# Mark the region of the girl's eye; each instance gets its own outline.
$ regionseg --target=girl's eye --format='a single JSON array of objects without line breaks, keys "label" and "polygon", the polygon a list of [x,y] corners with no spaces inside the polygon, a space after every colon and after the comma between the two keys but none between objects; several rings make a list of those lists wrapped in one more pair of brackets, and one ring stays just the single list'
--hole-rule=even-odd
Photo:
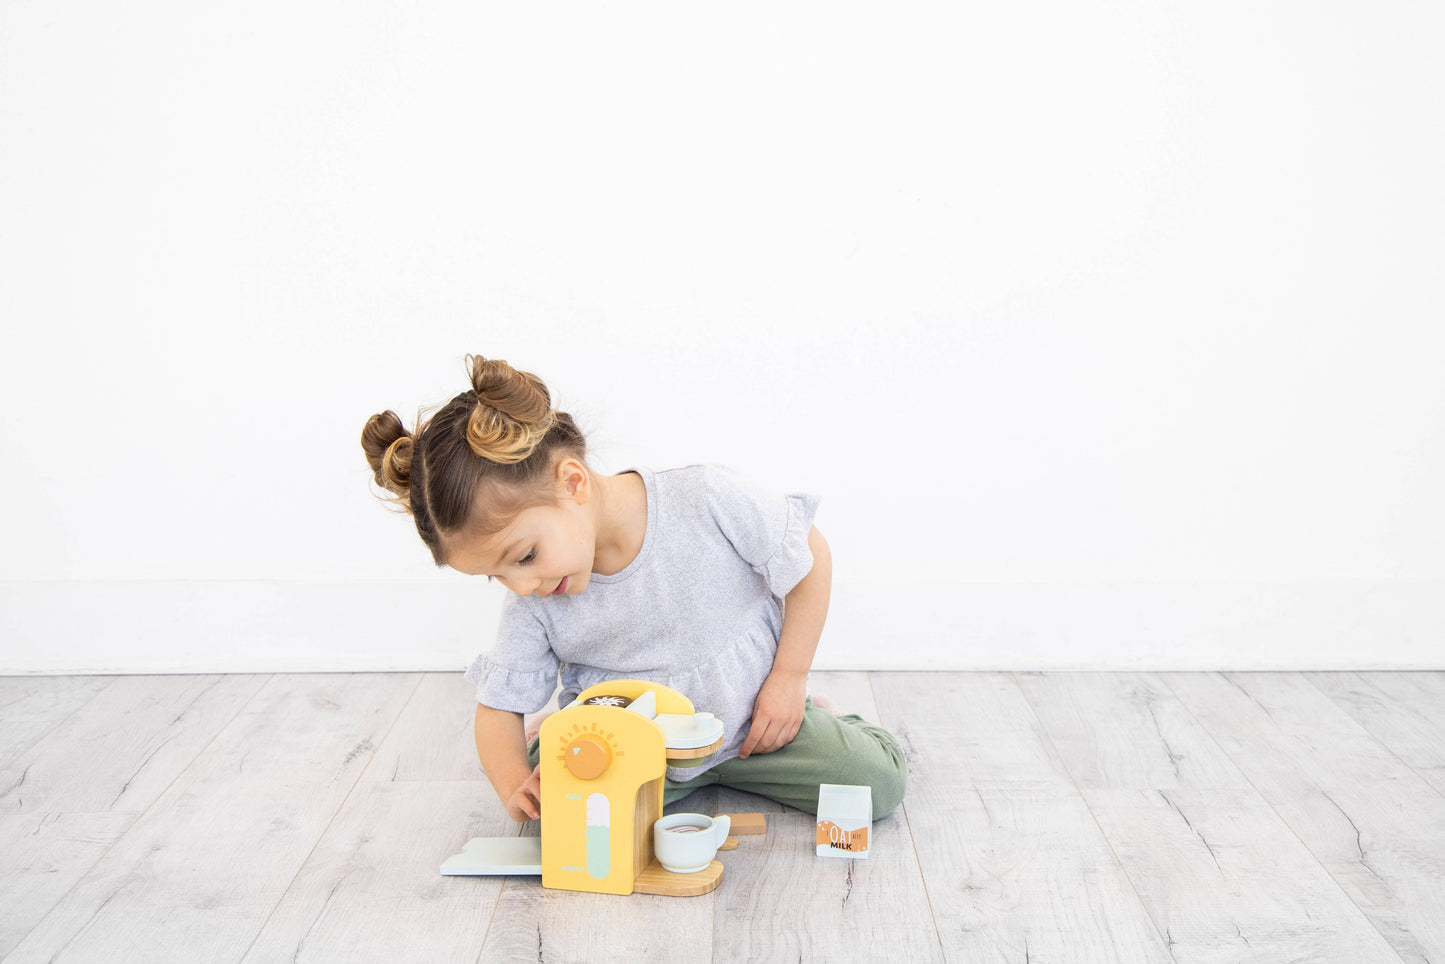
[{"label": "girl's eye", "polygon": [[526,557],[520,560],[519,563],[525,565],[534,558],[535,554],[535,547],[529,551]]}]

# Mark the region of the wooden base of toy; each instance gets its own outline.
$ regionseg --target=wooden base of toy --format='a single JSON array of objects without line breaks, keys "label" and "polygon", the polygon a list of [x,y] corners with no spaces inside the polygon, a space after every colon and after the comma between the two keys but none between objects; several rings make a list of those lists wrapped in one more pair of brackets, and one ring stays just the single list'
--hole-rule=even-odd
[{"label": "wooden base of toy", "polygon": [[763,813],[740,813],[726,814],[730,820],[730,835],[752,835],[765,834],[767,826],[766,817]]},{"label": "wooden base of toy", "polygon": [[724,867],[720,861],[713,859],[705,870],[689,874],[678,874],[665,870],[656,859],[635,879],[633,886],[633,892],[664,896],[684,897],[704,895],[716,889],[722,879]]}]

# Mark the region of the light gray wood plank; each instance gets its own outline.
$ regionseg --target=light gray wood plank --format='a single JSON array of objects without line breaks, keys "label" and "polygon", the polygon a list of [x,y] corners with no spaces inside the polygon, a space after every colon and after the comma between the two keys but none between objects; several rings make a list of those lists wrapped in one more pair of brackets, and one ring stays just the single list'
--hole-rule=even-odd
[{"label": "light gray wood plank", "polygon": [[10,952],[137,819],[136,813],[90,813],[0,814],[0,932],[0,959]]},{"label": "light gray wood plank", "polygon": [[149,962],[238,960],[247,950],[419,682],[420,674],[299,674],[272,677],[185,771],[13,951],[6,964],[57,959]]},{"label": "light gray wood plank", "polygon": [[906,822],[891,816],[875,822],[866,860],[821,858],[816,855],[816,817],[795,811],[770,816],[766,835],[738,837],[739,849],[718,855],[725,865],[725,876],[716,894],[716,927],[719,937],[713,960],[747,962],[815,960],[838,961],[861,960],[886,948],[887,959],[911,963],[944,960]]},{"label": "light gray wood plank", "polygon": [[495,796],[480,765],[474,737],[475,687],[465,681],[461,673],[427,673],[385,742],[377,749],[375,757],[362,776],[363,780],[403,781],[415,780],[432,782],[446,780],[482,781],[489,794]]},{"label": "light gray wood plank", "polygon": [[[495,911],[479,961],[564,961],[613,960],[686,964],[711,961],[714,953],[713,909],[717,891],[696,897],[669,897],[641,894],[622,896],[547,889],[542,886],[540,877],[508,877]],[[726,870],[720,888],[730,884]]]},{"label": "light gray wood plank", "polygon": [[475,704],[474,689],[459,674],[425,673],[348,798],[246,955],[246,961],[476,961],[506,877],[446,877],[439,873],[440,864],[475,836],[517,836],[524,827],[511,820],[481,769],[475,750],[472,722]]},{"label": "light gray wood plank", "polygon": [[1438,791],[1445,795],[1445,672],[1343,672],[1318,673],[1304,673],[1307,679]]},{"label": "light gray wood plank", "polygon": [[1445,903],[1445,799],[1307,680],[1295,673],[1228,673],[1224,674],[1159,674],[1270,804],[1406,962],[1445,961],[1445,920],[1438,912]]},{"label": "light gray wood plank", "polygon": [[917,801],[906,805],[933,912],[948,960],[957,962],[1049,960],[1170,962],[1165,943],[1085,803],[1078,793],[1037,788],[968,788],[962,783],[938,786],[921,781]]},{"label": "light gray wood plank", "polygon": [[0,770],[0,810],[14,813],[144,811],[265,682],[265,676],[125,676],[116,679]]},{"label": "light gray wood plank", "polygon": [[1103,672],[1022,672],[1014,675],[1079,788],[1249,788],[1249,782],[1163,683],[1150,674]]},{"label": "light gray wood plank", "polygon": [[910,765],[933,763],[930,773],[935,779],[965,777],[969,787],[985,787],[1050,789],[1077,793],[1071,775],[1049,743],[1047,735],[1011,674],[1003,672],[959,672],[937,673],[875,672],[870,674],[883,725],[898,738]]},{"label": "light gray wood plank", "polygon": [[386,964],[477,961],[505,877],[452,877],[439,874],[439,865],[473,836],[515,836],[518,826],[506,816],[489,784],[461,781],[447,782],[360,780],[244,958],[245,962],[376,962]]},{"label": "light gray wood plank", "polygon": [[1214,741],[1163,683],[1150,674],[1054,672],[1015,674],[1079,786],[1119,860],[1178,961],[1277,961],[1281,960],[1398,961],[1398,957]]},{"label": "light gray wood plank", "polygon": [[1399,964],[1399,956],[1265,801],[1253,790],[1176,788],[1162,789],[1085,789],[1088,803],[1179,964],[1275,964],[1282,961],[1338,962],[1342,964]]},{"label": "light gray wood plank", "polygon": [[68,715],[98,692],[120,677],[112,675],[78,676],[38,675],[0,675],[0,724],[6,728],[6,742],[10,741],[9,728],[32,722],[53,724]]},{"label": "light gray wood plank", "polygon": [[7,767],[14,759],[118,678],[111,676],[2,676],[0,680],[0,767]]},{"label": "light gray wood plank", "polygon": [[909,788],[903,804],[946,960],[957,962],[1047,960],[1168,962],[1169,953],[1129,881],[1015,681],[1006,673],[873,673],[872,678],[884,726],[899,737],[910,765]]}]

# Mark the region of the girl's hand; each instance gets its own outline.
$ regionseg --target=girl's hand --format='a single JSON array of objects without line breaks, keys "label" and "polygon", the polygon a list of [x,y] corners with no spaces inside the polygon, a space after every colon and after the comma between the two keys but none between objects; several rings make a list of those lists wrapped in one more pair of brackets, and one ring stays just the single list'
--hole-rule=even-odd
[{"label": "girl's hand", "polygon": [[515,821],[522,822],[540,818],[540,763],[530,775],[506,801],[505,806],[509,816]]},{"label": "girl's hand", "polygon": [[754,752],[766,754],[777,750],[790,743],[798,733],[803,719],[806,699],[806,676],[772,673],[764,682],[755,701],[750,731],[739,752],[739,757],[744,759]]}]

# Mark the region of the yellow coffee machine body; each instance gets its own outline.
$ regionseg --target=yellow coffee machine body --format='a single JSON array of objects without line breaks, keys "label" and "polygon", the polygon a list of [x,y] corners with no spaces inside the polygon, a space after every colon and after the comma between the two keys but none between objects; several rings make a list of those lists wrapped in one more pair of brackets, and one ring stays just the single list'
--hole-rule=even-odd
[{"label": "yellow coffee machine body", "polygon": [[[637,680],[613,680],[585,690],[567,707],[547,718],[541,726],[539,749],[541,806],[542,880],[544,887],[624,895],[633,893],[635,880],[654,861],[653,824],[662,815],[664,779],[668,763],[667,734],[656,718],[661,714],[693,715],[693,704],[678,692],[660,684]],[[631,702],[631,706],[588,703],[588,699],[615,697],[614,703]]]}]

